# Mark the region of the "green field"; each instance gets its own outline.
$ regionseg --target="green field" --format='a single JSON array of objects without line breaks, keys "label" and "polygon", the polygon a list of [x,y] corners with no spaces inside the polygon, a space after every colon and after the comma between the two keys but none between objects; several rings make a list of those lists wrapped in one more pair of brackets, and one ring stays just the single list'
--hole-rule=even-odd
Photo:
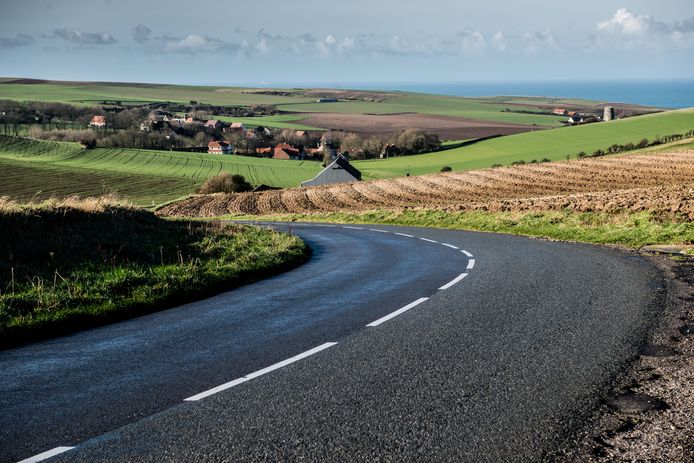
[{"label": "green field", "polygon": [[[566,121],[566,117],[537,114],[502,112],[507,106],[504,102],[498,102],[493,99],[477,98],[468,98],[421,94],[397,94],[381,102],[355,101],[343,101],[331,103],[317,103],[313,101],[307,102],[301,101],[278,104],[278,108],[285,111],[298,112],[331,112],[338,113],[371,114],[415,113],[457,117],[480,120],[546,126],[560,126],[562,121]],[[545,100],[538,100],[538,104],[542,104]]]},{"label": "green field", "polygon": [[[236,156],[221,156],[204,153],[101,148],[86,150],[73,143],[61,143],[0,136],[0,166],[3,176],[0,186],[0,196],[8,196],[22,200],[79,194],[83,196],[114,192],[142,205],[158,204],[191,193],[206,179],[222,171],[241,174],[252,184],[265,184],[278,187],[294,187],[316,175],[321,169],[320,163],[308,161],[287,161]],[[589,154],[598,149],[605,149],[613,144],[636,143],[645,137],[651,140],[657,136],[684,133],[694,128],[694,108],[581,126],[532,132],[486,140],[469,146],[433,153],[380,160],[355,161],[354,165],[362,171],[365,179],[371,179],[439,172],[444,165],[458,171],[489,167],[495,164],[508,165],[517,160],[564,160],[569,154],[573,159],[580,150]]]},{"label": "green field", "polygon": [[643,138],[651,140],[656,136],[684,133],[694,128],[694,108],[636,117],[610,122],[525,133],[492,139],[465,147],[427,154],[379,160],[355,161],[354,165],[364,173],[366,178],[384,178],[405,175],[406,171],[414,175],[438,172],[444,166],[449,166],[456,170],[468,170],[489,167],[495,164],[508,165],[517,160],[529,161],[536,159],[564,160],[568,154],[575,159],[578,152],[583,151],[589,154],[598,149],[605,149],[613,144],[636,143]]},{"label": "green field", "polygon": [[113,149],[101,148],[85,150],[75,143],[61,143],[0,136],[0,167],[3,173],[3,180],[0,187],[0,195],[27,200],[40,191],[38,198],[71,194],[92,195],[114,192],[125,196],[138,204],[160,203],[192,192],[206,179],[223,171],[241,174],[253,184],[265,184],[281,187],[297,186],[300,182],[313,177],[322,169],[318,162],[287,161],[236,156],[223,156],[198,153],[128,149]]},{"label": "green field", "polygon": [[[294,96],[280,96],[254,93],[257,89],[233,87],[189,86],[167,85],[162,84],[53,82],[37,83],[7,83],[7,79],[0,79],[0,99],[52,101],[83,105],[93,105],[105,100],[112,101],[116,100],[126,104],[153,102],[170,102],[187,103],[192,100],[207,104],[224,105],[238,105],[273,104],[283,111],[296,112],[322,112],[383,114],[408,112],[469,118],[490,121],[516,123],[528,125],[557,126],[567,118],[547,115],[501,112],[510,104],[520,103],[534,105],[588,105],[598,103],[584,100],[508,97],[495,97],[473,98],[394,92],[388,92],[384,100],[376,102],[366,101],[343,101],[335,103],[316,103],[316,97],[305,97],[298,88]],[[283,128],[282,126],[263,122],[248,121],[249,125],[266,125]],[[290,124],[287,128],[308,128]],[[281,124],[285,122],[277,119],[268,120]]]},{"label": "green field", "polygon": [[305,116],[288,114],[279,114],[279,115],[256,117],[238,117],[216,116],[216,119],[227,122],[239,122],[249,127],[265,126],[273,128],[303,130],[313,130],[320,131],[325,129],[309,126],[301,123],[301,121],[305,119]]}]

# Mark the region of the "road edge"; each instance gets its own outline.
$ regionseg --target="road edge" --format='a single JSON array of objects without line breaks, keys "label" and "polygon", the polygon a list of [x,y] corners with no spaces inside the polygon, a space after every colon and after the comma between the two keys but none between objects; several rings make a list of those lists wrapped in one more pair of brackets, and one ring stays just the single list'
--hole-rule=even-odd
[{"label": "road edge", "polygon": [[593,413],[578,432],[569,440],[551,460],[564,463],[617,461],[651,461],[694,462],[694,433],[690,432],[694,427],[694,391],[690,388],[694,378],[694,292],[691,285],[694,280],[694,257],[687,256],[674,259],[666,256],[639,253],[660,271],[665,288],[661,309],[656,316],[637,357],[616,380],[611,393]]}]

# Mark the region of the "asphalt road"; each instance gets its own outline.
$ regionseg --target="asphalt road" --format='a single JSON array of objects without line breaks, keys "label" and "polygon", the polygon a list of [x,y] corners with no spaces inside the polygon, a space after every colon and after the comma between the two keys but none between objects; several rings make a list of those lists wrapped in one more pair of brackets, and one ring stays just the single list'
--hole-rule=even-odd
[{"label": "asphalt road", "polygon": [[0,353],[0,461],[16,461],[64,446],[75,448],[53,457],[50,461],[177,461],[340,460],[533,461],[552,455],[607,391],[611,381],[635,354],[655,313],[662,285],[657,271],[644,260],[611,249],[490,234],[397,227],[365,227],[359,229],[310,225],[292,228],[314,248],[314,258],[293,271],[202,301],[120,323]]}]

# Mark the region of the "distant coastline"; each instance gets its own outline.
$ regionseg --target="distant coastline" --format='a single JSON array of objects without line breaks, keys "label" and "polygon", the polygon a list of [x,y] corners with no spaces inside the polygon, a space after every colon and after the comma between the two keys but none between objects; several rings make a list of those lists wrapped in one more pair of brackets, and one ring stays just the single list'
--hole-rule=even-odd
[{"label": "distant coastline", "polygon": [[384,90],[438,94],[453,96],[539,96],[584,99],[651,106],[674,109],[694,107],[694,79],[673,80],[575,81],[484,82],[430,82],[408,83],[387,82],[369,83],[341,83],[337,82],[309,83],[274,83],[262,86],[273,87],[316,87],[345,89]]}]

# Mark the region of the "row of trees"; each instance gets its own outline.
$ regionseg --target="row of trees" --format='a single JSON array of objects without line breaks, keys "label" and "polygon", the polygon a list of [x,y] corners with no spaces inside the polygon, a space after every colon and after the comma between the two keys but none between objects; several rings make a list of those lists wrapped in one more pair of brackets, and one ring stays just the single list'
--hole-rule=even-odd
[{"label": "row of trees", "polygon": [[381,157],[387,151],[387,147],[395,148],[391,152],[401,155],[417,154],[434,151],[440,149],[441,145],[438,135],[411,128],[407,128],[392,134],[365,136],[353,133],[330,133],[329,136],[335,145],[339,146],[339,151],[348,153],[352,159],[368,159]]}]

